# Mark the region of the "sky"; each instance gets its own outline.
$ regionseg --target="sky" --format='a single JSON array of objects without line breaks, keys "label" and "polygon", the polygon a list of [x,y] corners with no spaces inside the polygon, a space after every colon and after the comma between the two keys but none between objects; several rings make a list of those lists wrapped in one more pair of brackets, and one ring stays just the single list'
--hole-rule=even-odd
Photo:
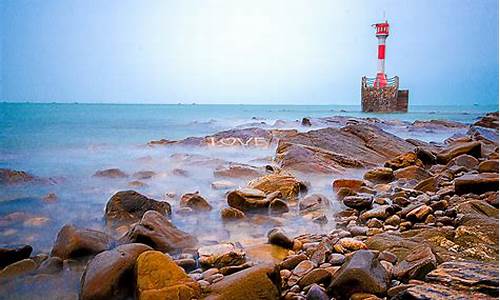
[{"label": "sky", "polygon": [[383,20],[384,11],[391,26],[386,48],[386,71],[389,76],[400,76],[400,87],[410,89],[410,104],[417,105],[498,104],[498,1],[490,0],[367,0],[361,1],[281,0],[184,0],[180,1],[80,0],[0,0],[0,101],[124,103],[191,103],[296,104],[359,104],[361,76],[375,76],[377,65],[377,40],[371,24]]}]

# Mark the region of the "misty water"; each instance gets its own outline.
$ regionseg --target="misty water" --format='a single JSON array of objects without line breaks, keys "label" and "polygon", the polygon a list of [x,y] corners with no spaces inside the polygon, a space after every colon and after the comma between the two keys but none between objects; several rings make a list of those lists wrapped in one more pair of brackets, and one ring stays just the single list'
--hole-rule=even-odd
[{"label": "misty water", "polygon": [[[303,117],[317,118],[330,116],[371,117],[394,121],[381,125],[384,129],[401,137],[440,142],[454,134],[463,133],[464,129],[436,131],[407,129],[405,121],[441,119],[470,123],[486,112],[498,110],[496,106],[446,107],[411,107],[408,114],[361,114],[358,106],[277,106],[225,105],[123,105],[101,104],[17,104],[1,103],[0,108],[0,167],[26,171],[49,182],[3,186],[0,195],[0,244],[31,244],[34,249],[33,254],[49,252],[61,226],[71,223],[83,227],[105,230],[103,215],[106,202],[117,191],[133,189],[154,199],[169,201],[173,210],[172,221],[179,228],[196,236],[202,245],[219,241],[238,241],[245,245],[264,239],[267,231],[274,226],[283,225],[291,235],[307,232],[328,232],[336,227],[331,216],[341,205],[335,198],[330,184],[338,175],[304,177],[311,185],[309,193],[320,192],[333,200],[328,214],[330,221],[325,225],[319,225],[293,211],[281,217],[251,216],[250,221],[223,225],[219,215],[219,209],[226,206],[225,190],[213,190],[211,183],[225,178],[215,178],[212,171],[223,162],[234,162],[260,166],[272,163],[276,145],[266,148],[216,148],[148,146],[149,141],[163,138],[177,140],[193,136],[204,136],[228,129],[249,127],[276,128],[294,128],[302,131],[316,129],[320,127],[306,128],[299,125]],[[188,215],[177,214],[180,196],[185,193],[199,191],[214,208],[211,212]],[[119,168],[130,176],[126,178],[115,179],[92,177],[96,170]],[[135,180],[133,174],[140,171],[153,171],[157,174],[149,179],[140,180],[145,186],[132,188],[129,183]],[[71,291],[77,286],[77,275],[69,273],[65,281]],[[48,193],[56,193],[57,201],[48,204],[42,200]],[[241,179],[227,179],[242,187],[249,181]],[[363,170],[341,175],[347,177],[360,177]],[[172,199],[167,193],[176,194]],[[51,282],[57,286],[61,282]]]}]

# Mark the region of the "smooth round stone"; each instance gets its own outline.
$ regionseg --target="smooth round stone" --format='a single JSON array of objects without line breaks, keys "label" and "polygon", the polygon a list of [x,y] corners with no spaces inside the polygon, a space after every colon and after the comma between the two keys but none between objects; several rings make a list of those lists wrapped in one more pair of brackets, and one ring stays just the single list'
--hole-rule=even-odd
[{"label": "smooth round stone", "polygon": [[312,270],[313,268],[314,270],[315,265],[312,261],[308,260],[305,260],[301,262],[294,268],[293,273],[293,274],[298,276],[300,277],[306,274]]},{"label": "smooth round stone", "polygon": [[345,260],[345,256],[341,254],[337,253],[335,253],[330,255],[328,262],[333,265],[336,266],[343,264],[343,263]]}]

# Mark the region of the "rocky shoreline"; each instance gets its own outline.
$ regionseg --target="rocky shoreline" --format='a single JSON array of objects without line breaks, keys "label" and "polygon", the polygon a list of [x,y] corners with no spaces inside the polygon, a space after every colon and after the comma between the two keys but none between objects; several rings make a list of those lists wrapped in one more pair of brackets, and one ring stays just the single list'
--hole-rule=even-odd
[{"label": "rocky shoreline", "polygon": [[[304,118],[301,123],[304,128],[317,124],[328,125],[319,129],[304,130],[251,128],[233,129],[202,138],[189,138],[179,141],[162,140],[149,142],[149,147],[173,147],[177,146],[208,147],[215,144],[230,147],[242,142],[245,147],[258,147],[268,143],[277,146],[273,162],[261,167],[241,164],[224,164],[199,158],[193,164],[214,164],[214,176],[220,179],[210,184],[214,190],[225,190],[225,205],[219,211],[221,223],[233,226],[261,217],[276,221],[276,226],[257,242],[219,240],[209,243],[176,227],[171,220],[172,215],[195,215],[214,210],[214,201],[200,193],[184,191],[175,207],[167,201],[154,199],[133,190],[118,191],[107,201],[103,216],[105,227],[103,231],[66,224],[60,229],[50,253],[34,253],[31,245],[1,245],[0,253],[0,293],[14,298],[19,285],[46,280],[68,269],[81,274],[80,285],[75,291],[57,296],[62,299],[242,299],[493,299],[498,298],[498,253],[499,249],[498,222],[498,113],[490,113],[471,125],[443,121],[415,122],[410,126],[414,130],[429,128],[458,128],[466,133],[453,136],[441,143],[429,143],[416,139],[403,139],[384,130],[390,122],[374,119],[329,118],[315,119]],[[294,213],[315,224],[335,224],[335,229],[326,233],[308,233],[294,236],[278,221]],[[51,181],[20,171],[0,169],[0,183],[4,185]],[[319,175],[329,177],[334,199],[311,191],[311,182]],[[118,168],[96,171],[94,177],[125,178],[129,176]],[[133,175],[137,187],[156,173],[139,172]],[[361,178],[344,177],[352,169],[362,174]],[[247,181],[247,186],[237,186],[235,179]],[[183,169],[177,169],[177,176],[189,176]],[[47,195],[47,201],[56,201],[57,195]],[[331,206],[342,207],[332,215]]]}]

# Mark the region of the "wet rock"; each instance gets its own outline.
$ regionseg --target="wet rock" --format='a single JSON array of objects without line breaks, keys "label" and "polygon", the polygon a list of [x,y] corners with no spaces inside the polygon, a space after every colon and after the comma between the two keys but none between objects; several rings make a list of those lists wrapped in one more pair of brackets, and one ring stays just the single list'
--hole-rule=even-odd
[{"label": "wet rock", "polygon": [[63,269],[63,261],[61,258],[57,257],[48,257],[47,259],[42,262],[39,266],[36,271],[37,274],[55,274],[61,272]]},{"label": "wet rock", "polygon": [[374,183],[386,183],[390,182],[394,180],[394,174],[392,168],[378,167],[373,169],[372,169],[365,173],[364,175],[364,179]]},{"label": "wet rock", "polygon": [[213,284],[208,288],[208,296],[204,299],[209,300],[223,300],[230,299],[235,300],[258,299],[266,300],[277,299],[281,296],[277,287],[281,285],[279,273],[274,270],[273,265],[265,264],[259,264],[261,265],[254,266],[228,276],[225,276],[224,279]]},{"label": "wet rock", "polygon": [[476,214],[482,216],[497,218],[499,213],[498,209],[481,200],[468,200],[470,201],[465,201],[457,205],[456,208],[457,212],[466,215],[472,215]]},{"label": "wet rock", "polygon": [[377,259],[376,255],[372,252],[367,250],[359,250],[349,257],[348,257],[343,265],[336,273],[331,283],[328,287],[328,291],[336,297],[340,299],[348,299],[349,296],[357,292],[365,292],[380,295],[384,294],[388,290],[390,278],[386,271]]},{"label": "wet rock", "polygon": [[134,283],[133,272],[137,257],[143,252],[152,249],[144,244],[128,244],[119,246],[114,249],[102,252],[93,258],[87,265],[81,279],[80,299],[84,300],[89,299],[125,299],[133,295],[132,287]]},{"label": "wet rock", "polygon": [[6,279],[24,275],[33,272],[37,267],[36,262],[35,264],[34,260],[27,258],[29,259],[23,259],[11,264],[10,264],[1,270],[0,271],[0,279]]},{"label": "wet rock", "polygon": [[317,216],[312,219],[312,223],[313,222],[317,224],[323,225],[328,223],[328,217],[327,219],[326,215],[322,214],[318,216]]},{"label": "wet rock", "polygon": [[303,253],[301,254],[293,255],[288,257],[280,263],[280,268],[283,269],[292,270],[301,262],[309,258],[304,254]]},{"label": "wet rock", "polygon": [[97,177],[116,178],[124,178],[128,177],[128,174],[117,168],[110,168],[112,169],[108,169],[96,171],[96,173],[92,176]]},{"label": "wet rock", "polygon": [[497,112],[490,112],[492,113],[488,113],[479,120],[474,123],[474,126],[479,126],[487,128],[497,129],[498,131],[499,125],[499,113]]},{"label": "wet rock", "polygon": [[448,162],[447,167],[449,168],[453,166],[459,166],[464,167],[469,170],[474,169],[479,165],[479,161],[474,157],[470,155],[464,154],[463,154],[454,158]]},{"label": "wet rock", "polygon": [[332,253],[334,254],[331,254],[328,260],[328,262],[334,266],[342,265],[343,264],[345,260],[345,256],[341,254],[337,253]]},{"label": "wet rock", "polygon": [[455,289],[459,289],[473,291],[477,291],[488,294],[492,296],[498,296],[499,293],[498,288],[499,281],[498,276],[498,265],[494,263],[488,263],[477,261],[449,261],[438,266],[437,268],[426,275],[426,280],[427,280],[433,283],[437,283],[449,286]]},{"label": "wet rock", "polygon": [[499,183],[499,178],[497,173],[482,173],[480,174],[472,174],[464,175],[458,178],[456,178],[454,182],[455,192],[460,195],[468,193],[481,194],[490,191],[498,191]]},{"label": "wet rock", "polygon": [[433,165],[437,162],[437,158],[435,154],[429,149],[427,149],[423,147],[417,147],[415,150],[418,160],[419,159],[426,165]]},{"label": "wet rock", "polygon": [[199,299],[201,296],[201,289],[200,285],[185,273],[183,269],[176,265],[174,261],[169,256],[157,251],[146,251],[138,256],[135,269],[137,286],[136,291],[137,299],[173,299],[180,300]]},{"label": "wet rock", "polygon": [[397,226],[399,225],[401,221],[400,217],[396,215],[392,215],[385,220],[384,224],[388,225]]},{"label": "wet rock", "polygon": [[241,211],[235,208],[231,207],[227,208],[222,208],[220,211],[220,215],[223,221],[226,222],[234,221],[243,219],[245,218],[245,214]]},{"label": "wet rock", "polygon": [[311,284],[318,284],[322,283],[329,282],[332,276],[332,274],[326,270],[321,268],[317,268],[309,272],[300,279],[297,284],[302,288],[303,288]]},{"label": "wet rock", "polygon": [[231,165],[227,167],[220,168],[214,171],[214,176],[217,177],[236,178],[245,179],[249,179],[254,178],[265,175],[265,171],[261,169],[252,166],[246,165]]},{"label": "wet rock", "polygon": [[431,177],[420,181],[414,188],[415,190],[423,192],[436,192],[438,188],[438,181],[436,177]]},{"label": "wet rock", "polygon": [[211,187],[215,190],[226,190],[230,189],[238,187],[237,186],[237,184],[227,180],[219,180],[211,183]]},{"label": "wet rock", "polygon": [[278,172],[276,173],[270,174],[256,179],[251,181],[249,184],[250,187],[263,191],[267,194],[272,193],[277,191],[281,192],[283,199],[288,200],[292,200],[296,199],[301,191],[306,189],[305,185],[301,182],[291,175],[283,172]]},{"label": "wet rock", "polygon": [[287,203],[283,200],[279,199],[275,199],[270,202],[269,207],[270,213],[274,215],[278,215],[289,212],[289,209]]},{"label": "wet rock", "polygon": [[330,298],[320,286],[316,284],[313,284],[309,289],[306,295],[306,299],[309,300],[329,300]]},{"label": "wet rock", "polygon": [[382,220],[384,220],[391,215],[394,211],[392,206],[388,205],[381,205],[364,212],[360,215],[360,219],[363,220],[368,220],[374,218]]},{"label": "wet rock", "polygon": [[227,202],[229,206],[237,209],[244,212],[260,210],[267,209],[271,201],[265,198],[266,196],[264,192],[260,190],[251,188],[243,188],[231,192],[227,194]]},{"label": "wet rock", "polygon": [[364,242],[357,240],[353,238],[345,237],[346,238],[341,238],[334,246],[334,248],[337,252],[342,253],[346,253],[349,251],[355,251],[364,249],[368,249],[368,248]]},{"label": "wet rock", "polygon": [[140,220],[145,212],[149,210],[154,210],[163,215],[171,215],[171,208],[168,202],[154,200],[134,191],[121,191],[113,195],[107,202],[105,210],[105,217],[106,223],[114,227],[126,224],[131,224]]},{"label": "wet rock", "polygon": [[481,162],[478,167],[479,172],[482,173],[499,173],[499,160],[487,160],[482,162]]},{"label": "wet rock", "polygon": [[394,172],[394,175],[396,179],[404,179],[421,181],[428,178],[432,176],[430,173],[421,167],[417,166],[410,166],[403,168],[399,169]]},{"label": "wet rock", "polygon": [[153,210],[145,212],[140,222],[134,225],[120,241],[123,243],[143,243],[150,246],[154,249],[164,252],[169,252],[181,249],[194,247],[197,243],[196,238],[176,228],[168,219],[158,212]]},{"label": "wet rock", "polygon": [[362,180],[356,179],[337,179],[333,181],[333,189],[334,191],[338,191],[342,188],[348,188],[355,192],[358,192],[361,187],[364,186],[364,182]]},{"label": "wet rock", "polygon": [[330,203],[329,199],[325,196],[321,194],[312,194],[305,197],[299,201],[299,210],[302,211],[312,211],[329,207]]},{"label": "wet rock", "polygon": [[212,267],[219,268],[230,266],[240,265],[246,262],[245,252],[242,248],[232,243],[223,243],[209,246],[205,246],[198,249],[199,261],[203,268],[210,268]]},{"label": "wet rock", "polygon": [[347,229],[351,234],[353,237],[358,236],[362,236],[366,235],[368,231],[368,227],[364,226],[361,226],[356,225],[352,226],[348,226]]},{"label": "wet rock", "polygon": [[407,219],[414,222],[418,221],[422,221],[433,211],[431,207],[426,205],[422,205],[412,210],[406,215],[406,219]]},{"label": "wet rock", "polygon": [[108,234],[95,230],[82,228],[78,228],[73,225],[64,225],[59,232],[50,254],[52,256],[56,256],[64,260],[70,258],[78,258],[93,255],[109,249],[113,246],[115,242]]},{"label": "wet rock", "polygon": [[472,141],[474,142],[459,143],[441,151],[437,155],[438,162],[443,163],[447,163],[452,159],[460,155],[464,154],[468,154],[474,157],[481,157],[481,143],[476,141]]},{"label": "wet rock", "polygon": [[267,235],[269,243],[275,245],[283,247],[288,249],[292,249],[294,244],[293,240],[288,237],[282,230],[278,228],[273,228],[275,229],[270,230]]},{"label": "wet rock", "polygon": [[204,212],[212,210],[212,207],[205,198],[204,198],[197,192],[194,193],[187,193],[182,196],[180,200],[180,206],[183,207],[189,207],[194,210],[192,211],[199,212]]},{"label": "wet rock", "polygon": [[15,170],[3,168],[0,168],[0,184],[16,184],[28,182],[35,180],[36,178],[32,175],[26,172],[22,171]]},{"label": "wet rock", "polygon": [[149,179],[157,175],[156,174],[156,173],[152,171],[140,171],[133,174],[133,177],[140,180]]},{"label": "wet rock", "polygon": [[371,207],[373,201],[373,197],[371,196],[348,196],[343,199],[343,203],[348,207],[360,210]]},{"label": "wet rock", "polygon": [[231,266],[227,266],[220,268],[220,273],[225,276],[230,275],[248,268],[254,266],[254,264],[250,262],[246,262],[246,263],[238,265]]},{"label": "wet rock", "polygon": [[53,203],[57,201],[58,199],[57,195],[54,193],[49,193],[41,199],[45,203]]},{"label": "wet rock", "polygon": [[308,127],[312,126],[311,122],[309,118],[304,117],[301,122],[301,125],[304,126]]},{"label": "wet rock", "polygon": [[315,268],[315,264],[311,261],[309,260],[306,260],[302,261],[293,269],[292,274],[297,276],[300,277],[301,277],[313,270]]},{"label": "wet rock", "polygon": [[418,158],[416,153],[414,152],[408,152],[401,155],[400,155],[395,158],[385,162],[384,167],[390,168],[394,170],[405,168],[411,166],[423,167],[423,162]]},{"label": "wet rock", "polygon": [[21,260],[24,259],[29,258],[31,253],[33,249],[30,245],[5,245],[0,247],[0,270],[6,266]]},{"label": "wet rock", "polygon": [[394,270],[395,276],[401,280],[418,279],[423,279],[427,273],[436,268],[437,264],[437,260],[430,247],[426,246],[421,246],[416,248],[400,262],[396,265]]}]

